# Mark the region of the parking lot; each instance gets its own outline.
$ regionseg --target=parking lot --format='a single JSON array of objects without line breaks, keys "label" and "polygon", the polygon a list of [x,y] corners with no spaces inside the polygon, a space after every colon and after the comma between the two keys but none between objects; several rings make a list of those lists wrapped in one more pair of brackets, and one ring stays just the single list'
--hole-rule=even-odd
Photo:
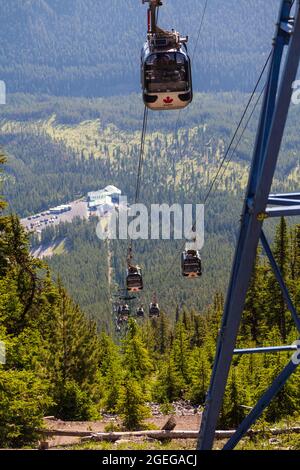
[{"label": "parking lot", "polygon": [[70,206],[70,210],[64,212],[58,213],[54,213],[50,212],[50,209],[21,220],[21,224],[29,231],[39,233],[47,227],[51,226],[55,226],[63,222],[72,222],[73,218],[79,217],[83,219],[88,219],[89,215],[88,207],[86,201],[82,200],[77,200],[67,204]]}]

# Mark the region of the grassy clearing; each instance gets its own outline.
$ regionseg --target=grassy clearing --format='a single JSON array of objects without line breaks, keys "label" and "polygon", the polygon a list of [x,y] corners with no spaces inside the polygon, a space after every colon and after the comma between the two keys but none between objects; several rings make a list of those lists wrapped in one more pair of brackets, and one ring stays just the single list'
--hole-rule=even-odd
[{"label": "grassy clearing", "polygon": [[[105,451],[110,450],[157,450],[161,451],[168,450],[194,450],[196,447],[196,441],[188,439],[186,440],[175,440],[162,442],[150,439],[137,441],[129,441],[121,440],[115,443],[107,442],[88,442],[72,446],[64,447],[64,449],[75,450],[101,450]],[[300,450],[300,439],[299,434],[293,433],[277,436],[272,436],[267,434],[263,436],[248,437],[242,440],[240,444],[237,446],[237,450],[271,450]],[[226,440],[215,441],[214,450],[221,450],[225,444]]]},{"label": "grassy clearing", "polygon": [[156,440],[150,439],[146,439],[148,440],[134,441],[121,440],[115,443],[107,442],[89,442],[68,447],[64,447],[64,449],[75,450],[161,450],[190,450],[195,449],[196,441],[192,440],[176,440],[161,442]]},{"label": "grassy clearing", "polygon": [[67,251],[65,245],[65,240],[63,240],[57,244],[54,248],[53,251],[53,255],[61,255],[65,253]]}]

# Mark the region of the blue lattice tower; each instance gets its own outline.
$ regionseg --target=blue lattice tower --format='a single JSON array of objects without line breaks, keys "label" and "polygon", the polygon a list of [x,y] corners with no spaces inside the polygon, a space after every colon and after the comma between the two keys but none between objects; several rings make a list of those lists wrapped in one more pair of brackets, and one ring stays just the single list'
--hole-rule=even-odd
[{"label": "blue lattice tower", "polygon": [[[268,76],[257,134],[243,210],[240,229],[220,331],[210,386],[208,393],[199,436],[198,450],[212,449],[217,422],[221,407],[233,354],[269,352],[297,349],[297,346],[282,346],[270,348],[235,350],[235,345],[258,246],[260,240],[268,257],[298,331],[300,332],[300,320],[263,231],[263,223],[266,218],[273,217],[300,215],[300,193],[270,195],[271,187],[286,123],[293,90],[292,85],[296,78],[300,57],[300,0],[282,0],[274,41]],[[287,365],[266,391],[223,449],[233,449],[283,386],[297,367],[297,362],[291,358]],[[291,11],[295,8],[293,17]]]}]

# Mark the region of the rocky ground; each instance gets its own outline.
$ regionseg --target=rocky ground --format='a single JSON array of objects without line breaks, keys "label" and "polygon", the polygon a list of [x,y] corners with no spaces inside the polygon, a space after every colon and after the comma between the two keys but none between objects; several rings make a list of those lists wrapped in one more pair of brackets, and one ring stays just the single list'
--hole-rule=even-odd
[{"label": "rocky ground", "polygon": [[[148,404],[151,409],[152,417],[144,421],[149,427],[153,427],[155,429],[162,429],[169,417],[173,415],[176,421],[176,425],[175,430],[190,430],[194,431],[199,430],[201,419],[201,415],[202,411],[197,407],[192,406],[189,402],[184,401],[180,401],[172,404],[172,409],[166,414],[163,413],[161,409],[161,405],[153,403]],[[97,432],[105,432],[110,425],[116,425],[120,424],[120,420],[118,416],[110,414],[102,413],[102,419],[98,421],[80,422],[58,420],[53,417],[48,417],[44,419],[46,429],[50,430],[77,431],[87,431],[92,433]],[[72,436],[55,436],[51,438],[47,438],[50,447],[73,444],[79,443],[81,438]]]}]

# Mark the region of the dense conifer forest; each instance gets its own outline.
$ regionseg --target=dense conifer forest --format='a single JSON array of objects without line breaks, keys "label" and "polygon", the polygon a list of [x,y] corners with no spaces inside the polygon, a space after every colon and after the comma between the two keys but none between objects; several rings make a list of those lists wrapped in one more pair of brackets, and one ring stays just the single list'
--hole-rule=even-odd
[{"label": "dense conifer forest", "polygon": [[[145,40],[146,20],[146,7],[136,0],[123,3],[118,0],[102,0],[98,2],[91,0],[6,0],[1,3],[2,26],[0,36],[2,47],[0,54],[0,77],[8,83],[11,92],[42,93],[63,96],[86,96],[90,97],[125,94],[139,89],[139,65],[141,44]],[[211,0],[203,31],[203,38],[195,55],[195,86],[204,91],[237,90],[250,90],[269,51],[278,9],[279,1],[247,0],[221,2],[217,0]],[[160,25],[170,28],[170,23],[190,37],[190,49],[194,49],[203,8],[202,2],[174,0],[166,0],[160,15]]]},{"label": "dense conifer forest", "polygon": [[[215,294],[213,303],[202,312],[184,308],[175,312],[174,323],[163,311],[160,318],[138,322],[132,318],[123,332],[122,341],[115,342],[106,332],[97,330],[95,322],[89,320],[67,294],[60,280],[53,282],[47,264],[32,257],[29,252],[29,242],[16,216],[0,215],[1,235],[0,258],[0,338],[7,346],[7,363],[0,366],[0,445],[14,447],[32,443],[36,438],[36,431],[42,424],[42,417],[50,412],[63,419],[81,420],[98,419],[103,411],[120,414],[125,429],[139,429],[149,413],[148,401],[155,401],[171,410],[173,401],[185,399],[198,406],[203,406],[211,369],[223,305],[223,294]],[[271,270],[262,254],[258,253],[238,341],[238,346],[271,345],[296,339],[296,333]],[[264,355],[236,358],[232,366],[219,424],[223,429],[236,426],[244,414],[246,407],[251,405],[266,386],[267,380],[276,375],[287,359],[288,353],[280,355]],[[299,308],[300,278],[300,226],[288,227],[283,218],[276,230],[273,252],[290,287],[295,305]],[[264,418],[269,424],[286,416],[293,417],[299,408],[299,372],[288,383],[266,412]]]}]

